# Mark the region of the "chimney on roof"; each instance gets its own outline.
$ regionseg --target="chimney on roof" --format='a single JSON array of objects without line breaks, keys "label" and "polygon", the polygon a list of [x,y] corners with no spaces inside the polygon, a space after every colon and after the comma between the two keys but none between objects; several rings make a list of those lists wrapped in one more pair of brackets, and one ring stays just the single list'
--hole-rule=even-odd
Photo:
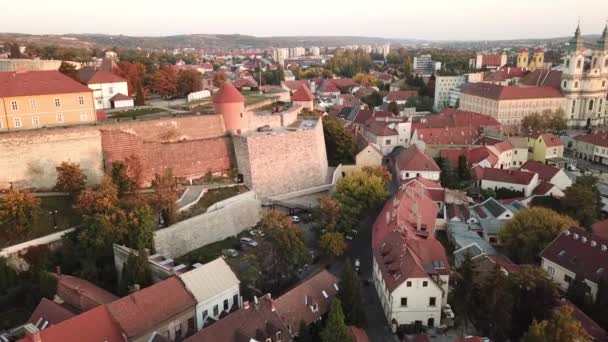
[{"label": "chimney on roof", "polygon": [[258,299],[257,296],[254,295],[253,298],[254,298],[254,302],[257,308],[258,303]]},{"label": "chimney on roof", "polygon": [[391,215],[390,211],[387,211],[386,214],[386,223],[387,225],[390,224],[391,219]]},{"label": "chimney on roof", "polygon": [[419,212],[417,215],[417,230],[420,231],[421,229],[422,224],[421,221],[421,216]]},{"label": "chimney on roof", "polygon": [[309,303],[308,295],[306,293],[304,296],[305,305],[308,305]]},{"label": "chimney on roof", "polygon": [[42,342],[42,337],[41,339],[40,331],[35,325],[31,324],[27,324],[24,328],[26,335],[26,337],[30,339],[33,342]]},{"label": "chimney on roof", "polygon": [[245,310],[249,309],[250,305],[249,306],[249,301],[243,301],[243,307]]},{"label": "chimney on roof", "polygon": [[590,243],[591,248],[592,247],[596,247],[597,245],[596,241],[592,240]]},{"label": "chimney on roof", "polygon": [[608,247],[605,245],[601,245],[601,250],[603,251],[607,251],[608,249]]}]

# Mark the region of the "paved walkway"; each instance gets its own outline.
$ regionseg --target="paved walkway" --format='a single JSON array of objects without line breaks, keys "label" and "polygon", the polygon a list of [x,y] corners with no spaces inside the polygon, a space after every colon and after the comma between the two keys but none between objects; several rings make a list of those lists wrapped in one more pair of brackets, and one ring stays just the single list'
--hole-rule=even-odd
[{"label": "paved walkway", "polygon": [[179,212],[185,211],[197,203],[207,190],[206,186],[200,185],[191,185],[193,186],[188,186],[182,195],[177,201],[178,211]]}]

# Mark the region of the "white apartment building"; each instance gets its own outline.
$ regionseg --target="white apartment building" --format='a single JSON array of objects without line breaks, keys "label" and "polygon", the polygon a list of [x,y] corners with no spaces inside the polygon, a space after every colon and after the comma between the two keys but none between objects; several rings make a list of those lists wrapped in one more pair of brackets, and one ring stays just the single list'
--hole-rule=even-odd
[{"label": "white apartment building", "polygon": [[467,83],[467,75],[461,75],[459,76],[436,76],[435,85],[434,108],[435,111],[439,111],[447,106],[453,106],[456,104],[450,105],[455,101],[450,98],[451,93],[449,92]]},{"label": "white apartment building", "polygon": [[85,84],[92,90],[95,104],[95,109],[128,108],[133,107],[133,100],[128,98],[128,86],[126,80],[110,72],[99,70],[101,71],[95,71],[91,76],[84,80]]},{"label": "white apartment building", "polygon": [[202,329],[206,322],[210,319],[218,320],[220,315],[224,312],[229,312],[233,306],[241,307],[241,300],[239,287],[240,282],[227,263],[221,257],[203,265],[199,264],[194,265],[195,269],[179,275],[180,279],[188,290],[196,300],[196,314],[197,330]]}]

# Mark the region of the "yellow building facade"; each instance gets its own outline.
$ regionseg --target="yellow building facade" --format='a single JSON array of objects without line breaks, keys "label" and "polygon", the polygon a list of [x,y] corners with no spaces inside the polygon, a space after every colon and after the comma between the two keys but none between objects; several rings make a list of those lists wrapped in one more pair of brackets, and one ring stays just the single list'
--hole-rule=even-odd
[{"label": "yellow building facade", "polygon": [[544,61],[544,51],[539,48],[535,49],[531,58],[528,49],[524,49],[520,50],[517,56],[517,67],[525,70],[534,71],[540,69],[544,69],[545,66]]}]

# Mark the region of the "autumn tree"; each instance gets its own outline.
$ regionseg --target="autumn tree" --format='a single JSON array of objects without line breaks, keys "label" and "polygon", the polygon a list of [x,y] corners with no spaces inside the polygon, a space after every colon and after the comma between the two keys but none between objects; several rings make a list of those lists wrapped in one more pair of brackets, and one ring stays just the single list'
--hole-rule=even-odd
[{"label": "autumn tree", "polygon": [[[138,62],[120,61],[118,64],[118,68],[113,70],[112,72],[117,75],[123,78],[127,81],[128,89],[128,94],[124,95],[131,95],[136,94],[136,100],[140,99],[143,100],[143,91],[142,84],[143,86],[144,77],[146,74],[146,68],[144,64]],[[137,105],[142,105],[145,103],[134,103]],[[140,98],[139,90],[141,87],[141,96]]]},{"label": "autumn tree", "polygon": [[338,257],[342,255],[346,249],[346,244],[343,233],[337,232],[333,232],[329,231],[321,235],[320,239],[319,244],[321,248],[326,254],[334,257]]},{"label": "autumn tree", "polygon": [[550,318],[545,320],[540,321],[534,320],[531,325],[528,332],[523,339],[524,342],[583,342],[592,341],[590,337],[586,332],[579,321],[573,316],[574,308],[569,305],[562,305],[555,309]]},{"label": "autumn tree", "polygon": [[306,247],[304,243],[303,232],[294,225],[289,217],[275,210],[269,210],[261,220],[258,225],[260,229],[265,235],[265,243],[263,247],[265,259],[264,262],[266,270],[270,283],[274,285],[280,285],[284,280],[289,280],[295,275],[298,268],[308,261],[308,255]]},{"label": "autumn tree", "polygon": [[536,259],[539,253],[564,230],[576,225],[575,221],[550,209],[539,207],[534,207],[521,210],[510,220],[504,226],[500,233],[500,238],[505,248],[511,257],[520,263],[533,263]]},{"label": "autumn tree", "polygon": [[199,91],[203,89],[202,80],[202,74],[196,70],[192,70],[188,69],[179,71],[177,75],[177,95],[184,97],[191,93]]},{"label": "autumn tree", "polygon": [[362,288],[360,279],[355,271],[352,267],[352,264],[348,259],[341,274],[337,296],[341,303],[345,318],[346,324],[355,326],[365,328],[367,324],[367,318],[364,300],[365,296]]},{"label": "autumn tree", "polygon": [[128,173],[128,168],[126,163],[122,161],[116,161],[111,164],[111,177],[113,182],[116,186],[119,196],[123,196],[127,193],[133,190],[134,187],[133,180],[130,179]]},{"label": "autumn tree", "polygon": [[150,79],[150,83],[149,87],[151,92],[160,96],[164,98],[169,98],[175,95],[177,91],[177,77],[175,71],[170,68],[166,67],[158,70],[152,75]]},{"label": "autumn tree", "polygon": [[119,294],[123,296],[127,295],[134,290],[134,286],[137,285],[141,288],[144,288],[152,284],[152,277],[150,267],[148,261],[148,256],[145,249],[141,249],[136,252],[130,253],[126,261],[123,266],[119,287]]},{"label": "autumn tree", "polygon": [[341,303],[340,299],[334,298],[331,305],[325,327],[321,333],[321,342],[352,342],[352,337],[350,333],[349,329],[345,322],[344,314],[342,310]]},{"label": "autumn tree", "polygon": [[161,214],[166,225],[169,225],[177,221],[177,208],[176,204],[177,198],[177,180],[173,173],[172,169],[168,168],[167,167],[161,175],[157,174],[152,182],[152,186],[154,190],[154,193],[151,200],[152,207]]},{"label": "autumn tree", "polygon": [[226,74],[222,72],[218,72],[214,74],[213,77],[212,84],[213,82],[214,87],[219,88],[224,84],[227,80]]},{"label": "autumn tree", "polygon": [[329,165],[334,166],[341,164],[351,164],[354,162],[355,154],[355,143],[354,136],[346,130],[342,124],[337,119],[330,116],[323,116],[323,129]]},{"label": "autumn tree", "polygon": [[389,194],[384,179],[377,175],[368,173],[362,170],[357,170],[349,173],[337,182],[335,197],[340,204],[342,214],[340,221],[340,231],[345,232],[351,229],[367,212],[367,211],[380,205],[387,199]]},{"label": "autumn tree", "polygon": [[567,122],[565,114],[562,108],[554,111],[549,110],[545,110],[541,113],[533,113],[528,115],[522,119],[521,126],[530,130],[531,131],[538,131],[542,132],[549,131],[561,131],[567,129]]},{"label": "autumn tree", "polygon": [[136,85],[136,91],[134,101],[135,106],[144,106],[146,103],[146,99],[144,89],[141,81],[138,81]]},{"label": "autumn tree", "polygon": [[375,83],[377,79],[375,75],[368,73],[357,73],[353,78],[353,79],[357,84],[364,85],[371,85]]},{"label": "autumn tree", "polygon": [[157,226],[156,222],[156,218],[152,209],[147,204],[136,204],[133,208],[129,208],[126,213],[125,230],[126,234],[123,241],[125,245],[131,248],[139,250],[143,249],[154,250],[154,232]]},{"label": "autumn tree", "polygon": [[87,176],[86,176],[78,163],[67,162],[63,161],[60,165],[56,167],[57,175],[57,179],[56,184],[54,188],[58,191],[70,193],[75,198],[83,189],[84,191],[87,181]]},{"label": "autumn tree", "polygon": [[565,213],[579,222],[584,227],[589,229],[591,225],[597,221],[601,214],[601,206],[602,208],[601,196],[596,186],[598,179],[593,176],[578,176],[575,183],[564,191],[564,195],[561,199],[561,207]]},{"label": "autumn tree", "polygon": [[4,235],[10,238],[14,238],[23,235],[30,229],[37,219],[40,211],[40,199],[29,192],[23,191],[10,190],[0,201],[0,232]]},{"label": "autumn tree", "polygon": [[142,186],[143,180],[143,173],[144,167],[142,162],[140,158],[135,155],[131,155],[126,157],[124,161],[127,167],[127,174],[132,183],[133,190],[135,190]]},{"label": "autumn tree", "polygon": [[383,184],[387,187],[392,178],[391,172],[386,168],[382,166],[364,166],[361,170],[371,176],[375,176],[379,177],[383,180]]},{"label": "autumn tree", "polygon": [[81,214],[91,216],[95,214],[114,215],[119,208],[118,191],[117,187],[109,176],[104,176],[99,186],[95,189],[87,189],[79,194],[76,201],[76,206]]},{"label": "autumn tree", "polygon": [[323,228],[329,232],[332,232],[336,230],[340,216],[340,204],[335,198],[326,195],[319,199],[319,208],[320,222]]},{"label": "autumn tree", "polygon": [[58,71],[67,76],[79,82],[80,82],[78,74],[78,71],[72,63],[70,63],[63,61],[60,66],[58,70]]}]

